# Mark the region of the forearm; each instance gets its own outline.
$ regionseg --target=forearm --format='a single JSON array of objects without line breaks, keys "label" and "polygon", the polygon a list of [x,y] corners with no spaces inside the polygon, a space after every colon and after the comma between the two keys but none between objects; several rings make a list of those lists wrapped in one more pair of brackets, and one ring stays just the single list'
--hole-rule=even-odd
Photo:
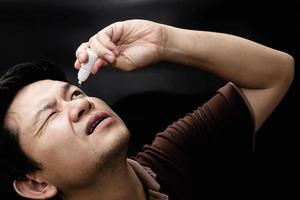
[{"label": "forearm", "polygon": [[279,81],[288,78],[290,71],[288,68],[293,60],[288,54],[275,50],[243,38],[231,35],[219,33],[187,30],[167,26],[167,37],[163,59],[170,61],[184,64],[200,68],[200,69],[211,72],[220,77],[226,80],[234,82],[235,84],[245,88],[270,88]]}]

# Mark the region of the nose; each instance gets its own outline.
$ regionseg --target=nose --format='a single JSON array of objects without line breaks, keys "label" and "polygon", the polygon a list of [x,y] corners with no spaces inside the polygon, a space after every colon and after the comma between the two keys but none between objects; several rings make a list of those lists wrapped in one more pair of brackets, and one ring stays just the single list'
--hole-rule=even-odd
[{"label": "nose", "polygon": [[82,99],[77,99],[70,102],[69,103],[70,105],[69,110],[69,116],[71,120],[71,121],[75,122],[79,121],[82,116],[90,111],[93,106],[93,104],[85,98],[80,98]]}]

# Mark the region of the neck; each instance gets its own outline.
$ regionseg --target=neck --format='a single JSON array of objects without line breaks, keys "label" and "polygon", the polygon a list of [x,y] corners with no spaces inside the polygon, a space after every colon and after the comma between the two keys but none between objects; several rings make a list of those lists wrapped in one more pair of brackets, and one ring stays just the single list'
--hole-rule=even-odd
[{"label": "neck", "polygon": [[70,195],[66,195],[64,199],[69,200],[83,200],[87,199],[92,200],[108,199],[113,200],[122,200],[126,199],[135,200],[146,200],[146,195],[142,183],[130,165],[126,161],[118,167],[108,172],[104,172],[104,177],[102,173],[100,179],[94,184],[86,188],[70,192]]}]

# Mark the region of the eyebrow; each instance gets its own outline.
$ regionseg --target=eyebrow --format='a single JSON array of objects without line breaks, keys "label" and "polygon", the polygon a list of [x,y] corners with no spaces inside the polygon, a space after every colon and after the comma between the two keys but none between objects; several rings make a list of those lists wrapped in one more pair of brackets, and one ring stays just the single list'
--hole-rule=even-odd
[{"label": "eyebrow", "polygon": [[[35,124],[39,121],[38,120],[43,112],[52,108],[57,104],[57,101],[55,100],[53,101],[48,102],[44,105],[43,105],[41,109],[36,113],[34,118],[35,122],[34,124]],[[66,83],[61,86],[61,90],[63,91],[63,97],[65,97],[67,92],[72,85],[68,83]]]}]

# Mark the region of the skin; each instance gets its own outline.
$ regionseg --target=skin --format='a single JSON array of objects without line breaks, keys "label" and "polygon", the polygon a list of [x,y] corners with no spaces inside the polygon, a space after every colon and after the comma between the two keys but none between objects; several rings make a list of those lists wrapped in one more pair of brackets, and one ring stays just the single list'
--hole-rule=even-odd
[{"label": "skin", "polygon": [[[14,119],[8,120],[17,124],[18,130],[22,130],[19,134],[20,140],[20,144],[26,154],[36,161],[42,166],[42,170],[28,176],[39,186],[34,189],[43,191],[43,186],[51,186],[62,191],[66,199],[83,199],[87,197],[85,194],[89,192],[96,196],[95,190],[103,196],[111,190],[107,187],[113,188],[112,185],[126,188],[120,180],[120,176],[124,178],[123,180],[132,180],[133,185],[141,186],[136,176],[127,164],[126,160],[127,146],[129,138],[129,132],[122,120],[100,99],[86,96],[80,89],[74,86],[70,86],[67,90],[63,89],[66,83],[64,82],[49,80],[43,80],[31,84],[23,88],[16,96],[9,109],[10,117]],[[110,116],[99,125],[97,127],[92,134],[87,135],[85,129],[88,120],[95,112],[105,112]],[[36,119],[36,113],[47,103],[51,103],[51,107],[45,110]],[[15,184],[16,189],[22,194],[28,194],[22,185]],[[142,195],[143,188],[139,188]],[[134,187],[128,189],[135,191]],[[93,199],[92,195],[89,199]]]}]

